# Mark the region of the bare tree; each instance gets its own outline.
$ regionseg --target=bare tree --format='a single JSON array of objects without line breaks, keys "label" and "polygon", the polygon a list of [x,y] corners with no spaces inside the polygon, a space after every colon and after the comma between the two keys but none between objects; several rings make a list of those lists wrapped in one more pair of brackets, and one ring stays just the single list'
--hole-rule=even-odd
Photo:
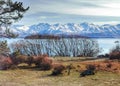
[{"label": "bare tree", "polygon": [[71,56],[75,57],[80,56],[96,56],[99,52],[99,47],[97,41],[90,39],[86,39],[82,38],[84,39],[69,38],[65,39],[67,38],[63,38],[59,39],[50,39],[34,40],[27,40],[19,41],[16,43],[12,44],[13,51],[20,50],[22,54],[28,54],[32,55],[47,54],[53,56]]}]

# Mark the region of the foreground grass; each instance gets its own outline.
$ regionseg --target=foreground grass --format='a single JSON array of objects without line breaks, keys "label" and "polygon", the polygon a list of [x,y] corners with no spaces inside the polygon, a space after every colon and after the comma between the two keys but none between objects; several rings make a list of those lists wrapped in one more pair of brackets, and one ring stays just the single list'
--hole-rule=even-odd
[{"label": "foreground grass", "polygon": [[62,76],[58,76],[52,77],[54,76],[48,76],[48,73],[49,75],[51,71],[39,71],[24,69],[19,69],[15,70],[1,71],[0,72],[0,86],[120,86],[120,74],[117,74],[105,72],[100,72],[96,73],[96,75],[84,77],[79,77],[79,73],[75,72],[70,74],[72,75],[68,76],[66,75]]},{"label": "foreground grass", "polygon": [[[95,75],[83,77],[79,77],[80,72],[76,72],[76,70],[72,70],[70,75],[69,76],[65,73],[64,75],[56,76],[49,76],[51,73],[51,71],[41,71],[38,69],[32,67],[22,66],[24,65],[20,66],[19,67],[19,68],[14,70],[0,71],[0,86],[120,86],[120,74],[108,72],[97,72]],[[69,60],[68,59],[65,61],[60,61],[61,63],[66,64],[73,63],[75,65],[79,64],[79,60],[78,62]]]}]

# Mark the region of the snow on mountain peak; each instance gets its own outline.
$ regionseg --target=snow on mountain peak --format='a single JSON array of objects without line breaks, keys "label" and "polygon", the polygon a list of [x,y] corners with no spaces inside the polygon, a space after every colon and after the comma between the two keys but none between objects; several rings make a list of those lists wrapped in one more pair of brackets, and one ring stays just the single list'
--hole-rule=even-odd
[{"label": "snow on mountain peak", "polygon": [[84,22],[80,24],[71,23],[61,24],[57,23],[55,24],[41,23],[34,25],[29,26],[21,25],[22,26],[18,25],[17,25],[13,27],[16,30],[14,31],[20,34],[20,36],[24,34],[24,36],[35,34],[51,34],[53,35],[62,34],[66,35],[64,34],[74,34],[90,37],[108,37],[106,36],[110,37],[119,36],[120,38],[120,24],[114,25],[105,24],[100,26],[101,25],[97,25],[90,23]]},{"label": "snow on mountain peak", "polygon": [[18,29],[25,31],[26,31],[30,28],[27,26],[21,26],[23,27],[18,27]]}]

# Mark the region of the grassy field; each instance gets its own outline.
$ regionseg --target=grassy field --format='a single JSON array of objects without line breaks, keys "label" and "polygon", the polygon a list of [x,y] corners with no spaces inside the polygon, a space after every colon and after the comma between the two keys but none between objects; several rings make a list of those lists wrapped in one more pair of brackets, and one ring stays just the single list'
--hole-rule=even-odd
[{"label": "grassy field", "polygon": [[[19,65],[19,68],[13,70],[1,71],[0,72],[0,86],[120,86],[120,75],[119,73],[115,73],[103,71],[99,71],[94,75],[83,77],[79,77],[80,73],[77,71],[76,71],[77,69],[71,71],[71,74],[68,76],[65,72],[63,75],[57,76],[48,76],[51,74],[51,70],[49,71],[40,71],[39,69],[32,67],[28,67],[27,65],[21,64],[23,65]],[[58,58],[60,59],[55,59],[55,62],[57,62],[61,63],[65,65],[73,63],[72,64],[75,66],[76,66],[82,62],[83,62],[83,58],[81,61],[79,58],[75,59],[63,58]],[[87,62],[92,61],[97,61],[95,60],[87,60]],[[82,65],[83,67],[85,66],[83,65]]]}]

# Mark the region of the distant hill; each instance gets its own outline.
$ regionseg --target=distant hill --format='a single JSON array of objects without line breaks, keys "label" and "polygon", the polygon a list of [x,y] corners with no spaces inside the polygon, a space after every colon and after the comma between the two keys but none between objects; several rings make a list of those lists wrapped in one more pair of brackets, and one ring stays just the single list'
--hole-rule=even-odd
[{"label": "distant hill", "polygon": [[60,37],[59,36],[49,35],[41,35],[38,34],[34,35],[26,36],[25,39],[59,39]]},{"label": "distant hill", "polygon": [[90,38],[88,37],[77,35],[61,35],[63,34],[59,35],[61,34],[57,35],[43,35],[38,34],[34,35],[26,36],[25,39],[54,39],[67,38]]}]

